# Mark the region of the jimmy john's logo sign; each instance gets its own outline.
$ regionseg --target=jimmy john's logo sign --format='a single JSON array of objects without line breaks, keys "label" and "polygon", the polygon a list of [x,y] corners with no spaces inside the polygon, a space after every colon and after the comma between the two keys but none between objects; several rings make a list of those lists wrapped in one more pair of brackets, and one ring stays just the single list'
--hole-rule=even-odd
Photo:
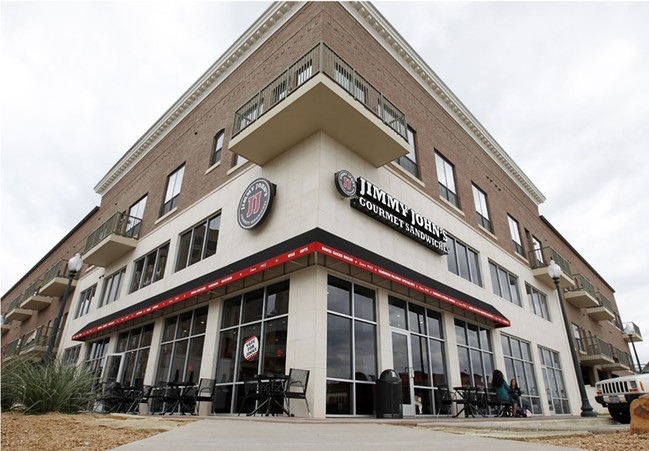
[{"label": "jimmy john's logo sign", "polygon": [[352,207],[370,216],[436,252],[441,255],[445,255],[449,253],[447,245],[447,232],[437,224],[413,210],[405,204],[362,177],[355,179],[349,171],[343,170],[336,173],[334,178],[338,192],[345,197],[352,197],[351,202]]},{"label": "jimmy john's logo sign", "polygon": [[276,189],[276,186],[264,178],[259,178],[250,184],[243,194],[239,202],[237,218],[239,224],[243,229],[250,230],[259,226],[267,216],[271,208]]}]

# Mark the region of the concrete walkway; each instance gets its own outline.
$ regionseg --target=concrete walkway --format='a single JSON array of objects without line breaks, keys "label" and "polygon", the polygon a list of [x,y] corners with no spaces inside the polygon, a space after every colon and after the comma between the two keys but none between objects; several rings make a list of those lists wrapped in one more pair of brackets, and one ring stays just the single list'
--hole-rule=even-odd
[{"label": "concrete walkway", "polygon": [[208,417],[146,439],[116,448],[120,451],[147,450],[183,450],[188,449],[204,451],[213,450],[324,450],[328,451],[415,450],[429,450],[434,449],[453,450],[506,451],[565,450],[572,449],[518,441],[493,438],[498,436],[520,437],[593,431],[602,432],[620,430],[628,430],[628,426],[615,425],[609,418],[585,419],[571,417],[559,419],[521,419],[455,420],[415,419],[393,420],[353,419],[328,419],[322,420],[295,418],[282,418]]}]

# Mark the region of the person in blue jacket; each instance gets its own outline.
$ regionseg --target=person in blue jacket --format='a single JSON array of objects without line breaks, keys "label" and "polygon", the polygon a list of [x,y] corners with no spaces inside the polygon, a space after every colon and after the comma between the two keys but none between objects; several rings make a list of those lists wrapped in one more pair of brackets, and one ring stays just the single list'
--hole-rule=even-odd
[{"label": "person in blue jacket", "polygon": [[509,392],[510,388],[503,374],[500,370],[494,370],[492,381],[492,385],[493,389],[496,393],[499,401],[503,402],[512,403],[512,412],[514,417],[518,416],[518,403],[514,398],[510,396]]}]

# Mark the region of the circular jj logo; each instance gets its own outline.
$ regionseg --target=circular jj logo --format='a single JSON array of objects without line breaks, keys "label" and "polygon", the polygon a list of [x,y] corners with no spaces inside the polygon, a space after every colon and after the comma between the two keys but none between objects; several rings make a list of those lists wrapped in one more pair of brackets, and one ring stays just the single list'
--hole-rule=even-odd
[{"label": "circular jj logo", "polygon": [[275,193],[276,189],[275,185],[263,178],[259,178],[250,184],[243,194],[239,202],[237,219],[239,224],[243,229],[250,230],[255,228],[260,225],[269,213]]},{"label": "circular jj logo", "polygon": [[345,170],[342,170],[335,173],[335,184],[336,188],[341,195],[345,197],[353,197],[356,193],[356,181],[353,175],[349,171]]}]

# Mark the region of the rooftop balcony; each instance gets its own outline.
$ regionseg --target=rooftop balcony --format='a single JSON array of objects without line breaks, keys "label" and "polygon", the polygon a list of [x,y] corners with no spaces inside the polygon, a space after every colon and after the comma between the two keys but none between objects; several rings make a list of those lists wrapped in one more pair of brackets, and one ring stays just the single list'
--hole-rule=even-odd
[{"label": "rooftop balcony", "polygon": [[[63,296],[67,287],[68,279],[66,275],[67,265],[67,260],[60,260],[45,273],[39,292],[40,295],[58,298]],[[73,279],[71,283],[71,288],[76,286],[76,279]]]},{"label": "rooftop balcony", "polygon": [[606,321],[611,321],[615,319],[615,314],[612,306],[609,300],[604,296],[600,293],[597,293],[597,297],[599,302],[598,306],[589,308],[586,309],[587,314],[593,319],[599,322]]},{"label": "rooftop balcony", "polygon": [[42,310],[48,307],[52,302],[54,298],[44,296],[40,293],[39,289],[41,285],[41,280],[37,280],[28,287],[23,294],[21,303],[20,304],[20,308],[38,311]]},{"label": "rooftop balcony", "polygon": [[552,259],[561,267],[562,271],[560,278],[560,284],[562,289],[571,289],[575,283],[572,277],[572,273],[569,262],[558,253],[557,251],[550,247],[545,247],[540,249],[529,251],[529,259],[534,277],[542,282],[549,287],[555,288],[554,280],[548,274],[547,267]]},{"label": "rooftop balcony", "polygon": [[12,300],[8,307],[7,313],[5,315],[5,320],[8,324],[12,321],[23,321],[27,319],[32,316],[33,312],[32,310],[21,308],[21,303],[23,299],[23,295],[19,295]]},{"label": "rooftop balcony", "polygon": [[578,348],[580,351],[580,361],[582,365],[591,366],[600,365],[610,370],[615,371],[614,367],[618,366],[623,364],[620,358],[620,353],[626,356],[625,360],[628,365],[624,368],[620,368],[620,370],[629,369],[628,360],[628,356],[624,353],[618,350],[615,351],[613,346],[599,337],[586,337],[588,338],[577,339]]},{"label": "rooftop balcony", "polygon": [[623,324],[624,337],[627,342],[638,342],[643,340],[640,329],[635,323],[631,322],[627,322]]},{"label": "rooftop balcony", "polygon": [[87,239],[85,249],[82,257],[84,262],[90,265],[105,267],[114,261],[130,252],[136,247],[138,241],[141,219],[129,216],[123,213],[116,213],[92,233]]},{"label": "rooftop balcony", "polygon": [[229,147],[232,151],[261,166],[316,132],[321,130],[346,146],[377,167],[384,165],[408,153],[407,128],[405,115],[325,44],[320,43],[281,74],[240,108],[235,114],[233,134]]},{"label": "rooftop balcony", "polygon": [[595,289],[591,282],[586,277],[576,273],[573,277],[576,286],[567,289],[564,294],[565,300],[580,309],[599,306]]}]

